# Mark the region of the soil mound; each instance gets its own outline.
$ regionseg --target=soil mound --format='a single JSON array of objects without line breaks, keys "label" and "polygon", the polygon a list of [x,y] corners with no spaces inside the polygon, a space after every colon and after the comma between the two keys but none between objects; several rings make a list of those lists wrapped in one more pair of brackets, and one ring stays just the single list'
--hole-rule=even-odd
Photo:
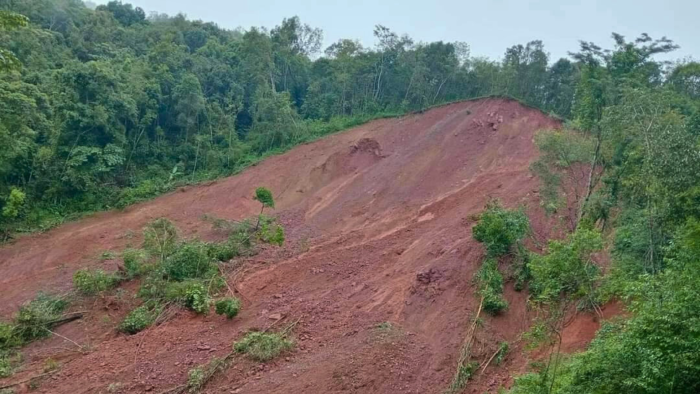
[{"label": "soil mound", "polygon": [[[470,236],[475,216],[490,198],[500,198],[507,207],[525,206],[536,234],[544,240],[553,227],[540,208],[537,182],[528,169],[537,152],[532,139],[538,129],[557,127],[559,123],[540,112],[507,99],[488,99],[452,104],[397,119],[378,120],[323,139],[269,159],[235,176],[206,185],[189,187],[120,212],[104,213],[20,240],[0,249],[0,315],[7,317],[22,303],[42,291],[69,290],[73,273],[80,267],[105,265],[97,257],[105,250],[119,251],[128,244],[138,244],[141,228],[155,217],[170,217],[187,236],[214,237],[202,215],[239,219],[255,215],[260,205],[251,198],[258,185],[272,189],[277,203],[276,215],[286,227],[288,240],[284,248],[272,248],[257,256],[234,281],[244,303],[241,315],[230,321],[215,315],[200,317],[184,311],[164,324],[130,337],[115,333],[113,327],[128,309],[117,299],[86,301],[89,317],[60,327],[58,333],[91,347],[84,355],[56,336],[27,348],[25,375],[41,370],[42,361],[48,357],[62,361],[62,369],[44,382],[37,392],[64,393],[101,393],[112,387],[123,393],[159,392],[185,382],[190,368],[227,353],[246,330],[299,320],[295,329],[296,351],[265,365],[237,359],[232,367],[209,383],[206,393],[439,393],[449,385],[469,322],[477,307],[472,280],[485,252]],[[466,392],[483,392],[508,383],[510,374],[526,368],[518,337],[530,324],[525,295],[508,288],[505,295],[511,306],[501,317],[486,317],[475,346],[475,354],[491,355],[500,341],[509,341],[512,349],[502,365],[490,367],[466,388]]]}]

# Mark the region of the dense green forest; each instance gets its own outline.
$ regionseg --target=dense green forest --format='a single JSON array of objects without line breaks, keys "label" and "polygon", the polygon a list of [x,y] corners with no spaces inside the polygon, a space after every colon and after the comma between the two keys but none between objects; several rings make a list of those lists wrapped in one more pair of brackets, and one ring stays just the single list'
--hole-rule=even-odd
[{"label": "dense green forest", "polygon": [[0,143],[4,148],[0,157],[0,206],[12,206],[3,217],[5,229],[19,231],[50,227],[70,214],[124,206],[170,189],[175,184],[232,174],[261,156],[376,117],[416,110],[444,102],[495,94],[509,95],[565,117],[569,115],[580,68],[576,61],[562,59],[551,65],[540,41],[509,47],[502,62],[470,57],[468,44],[437,42],[421,45],[382,26],[375,27],[376,47],[365,48],[355,40],[340,40],[321,52],[322,32],[291,17],[272,29],[224,30],[213,24],[188,20],[182,15],[145,14],[143,10],[116,1],[90,10],[79,0],[0,0],[0,9],[27,16],[28,23],[3,24],[0,33],[3,50],[16,56],[15,62],[3,54],[5,72],[0,77]]},{"label": "dense green forest", "polygon": [[[380,25],[375,28],[376,45],[370,49],[353,40],[340,40],[321,52],[322,32],[291,17],[272,29],[228,30],[179,15],[145,14],[143,10],[116,1],[90,10],[80,0],[0,0],[0,183],[1,231],[6,234],[49,227],[75,214],[126,205],[171,189],[175,185],[231,174],[269,154],[373,118],[403,113],[450,101],[492,95],[506,95],[565,119],[565,130],[540,132],[536,141],[542,153],[531,169],[542,179],[543,206],[551,213],[566,213],[569,237],[550,243],[543,254],[524,258],[532,305],[542,316],[529,338],[552,343],[550,356],[515,382],[512,393],[696,393],[700,391],[700,84],[700,64],[692,61],[662,62],[654,57],[677,49],[672,41],[643,34],[631,41],[614,33],[610,50],[585,41],[566,58],[552,61],[539,40],[508,48],[500,62],[472,56],[466,43],[417,43]],[[562,329],[574,309],[600,313],[600,306],[611,299],[624,301],[630,315],[605,323],[588,350],[568,357],[559,353]],[[609,264],[600,265],[600,250],[610,257]]]}]

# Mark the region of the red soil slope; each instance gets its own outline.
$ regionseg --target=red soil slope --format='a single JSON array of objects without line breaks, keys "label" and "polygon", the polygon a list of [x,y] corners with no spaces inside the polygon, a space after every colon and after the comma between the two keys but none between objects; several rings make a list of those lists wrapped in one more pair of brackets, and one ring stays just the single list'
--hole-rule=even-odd
[{"label": "red soil slope", "polygon": [[[243,295],[244,311],[230,322],[216,315],[201,317],[183,311],[166,323],[133,336],[118,335],[113,328],[131,303],[134,285],[127,285],[126,295],[84,301],[83,307],[91,311],[85,319],[59,327],[58,333],[91,347],[85,353],[75,352],[75,346],[58,337],[32,344],[26,351],[26,369],[5,382],[14,381],[37,372],[47,357],[58,359],[64,366],[39,386],[38,392],[65,393],[116,392],[160,392],[186,381],[188,369],[228,352],[232,343],[251,327],[266,328],[282,317],[279,327],[299,319],[294,332],[298,348],[281,359],[261,365],[238,358],[227,371],[210,382],[205,393],[439,393],[449,384],[469,322],[477,306],[471,279],[483,256],[483,248],[470,237],[474,214],[480,212],[489,198],[500,198],[508,207],[525,206],[537,236],[544,241],[554,227],[539,208],[538,183],[527,168],[537,153],[532,137],[538,129],[557,127],[559,123],[538,111],[505,99],[489,99],[448,105],[403,118],[376,121],[298,148],[267,160],[241,174],[211,184],[187,188],[119,212],[102,213],[39,235],[27,237],[0,249],[0,315],[7,317],[22,303],[40,292],[70,290],[72,273],[79,267],[105,265],[96,258],[105,250],[117,251],[137,241],[142,227],[155,217],[169,217],[187,236],[214,237],[203,214],[237,220],[255,215],[260,204],[250,199],[256,186],[270,187],[278,201],[276,213],[286,228],[288,241],[284,248],[270,248],[254,258],[243,273],[229,278]],[[504,364],[487,368],[464,392],[484,392],[508,383],[510,374],[526,368],[518,337],[529,325],[525,294],[507,288],[510,309],[500,317],[486,317],[476,342],[475,355],[486,360],[501,341],[510,341],[512,349]]]}]

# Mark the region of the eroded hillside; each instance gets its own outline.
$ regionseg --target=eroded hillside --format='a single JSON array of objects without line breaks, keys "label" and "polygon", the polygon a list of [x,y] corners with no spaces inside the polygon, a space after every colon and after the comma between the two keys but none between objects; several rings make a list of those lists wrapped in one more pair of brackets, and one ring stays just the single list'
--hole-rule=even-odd
[{"label": "eroded hillside", "polygon": [[[183,310],[165,323],[132,336],[116,333],[112,322],[124,315],[135,286],[127,283],[121,295],[84,301],[88,317],[62,326],[56,332],[90,348],[79,352],[58,336],[28,346],[24,370],[7,383],[38,372],[45,358],[59,359],[63,367],[37,388],[38,392],[65,393],[106,393],[111,384],[119,392],[161,392],[186,381],[189,368],[230,351],[231,344],[251,328],[265,329],[278,322],[297,322],[293,331],[298,347],[285,357],[266,364],[237,359],[229,369],[209,383],[205,392],[262,393],[439,393],[450,383],[463,338],[478,303],[473,294],[472,278],[484,253],[482,247],[470,237],[474,218],[490,198],[498,198],[508,207],[524,206],[540,242],[548,238],[555,227],[540,209],[537,180],[528,167],[538,153],[532,139],[536,130],[558,126],[558,122],[535,110],[506,99],[486,99],[452,104],[402,118],[375,121],[270,158],[236,176],[205,185],[189,187],[121,212],[104,213],[20,240],[0,249],[0,312],[5,318],[39,291],[68,291],[76,269],[94,265],[113,270],[120,261],[97,259],[104,250],[118,251],[137,241],[142,227],[154,218],[168,217],[188,236],[216,238],[204,215],[237,220],[258,214],[259,204],[250,197],[257,186],[271,188],[278,203],[275,213],[288,231],[284,248],[268,248],[229,278],[244,302],[240,316],[230,321],[213,314],[202,317]],[[465,392],[495,390],[526,366],[518,338],[529,326],[525,292],[517,293],[508,285],[505,293],[511,307],[499,317],[486,317],[475,347],[479,355],[490,355],[502,340],[514,344],[504,363],[487,369]]]}]

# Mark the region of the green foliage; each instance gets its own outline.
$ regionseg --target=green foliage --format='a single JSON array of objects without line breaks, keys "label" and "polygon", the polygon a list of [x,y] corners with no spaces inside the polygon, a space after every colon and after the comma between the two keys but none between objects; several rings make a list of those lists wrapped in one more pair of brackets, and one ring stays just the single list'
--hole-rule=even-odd
[{"label": "green foliage", "polygon": [[496,201],[492,201],[487,204],[485,211],[480,215],[479,222],[474,227],[472,232],[474,239],[485,244],[488,256],[500,256],[510,252],[512,247],[521,240],[523,239],[529,230],[529,220],[522,210],[512,211],[505,209]]},{"label": "green foliage", "polygon": [[123,251],[122,254],[124,265],[128,278],[132,279],[141,275],[147,271],[147,265],[146,267],[147,257],[145,251],[138,249],[132,249],[130,248]]},{"label": "green foliage", "polygon": [[144,238],[143,245],[144,249],[154,256],[158,256],[162,261],[173,252],[178,240],[178,232],[174,225],[167,218],[160,218],[153,221],[147,225],[143,232]]},{"label": "green foliage", "polygon": [[40,294],[33,300],[20,307],[13,321],[12,333],[14,344],[21,344],[50,335],[49,329],[54,322],[60,318],[62,313],[67,308],[68,303],[65,299],[45,294]]},{"label": "green foliage", "polygon": [[244,338],[233,345],[234,350],[239,353],[243,353],[253,360],[262,362],[271,360],[278,356],[283,352],[291,349],[295,345],[292,341],[285,339],[282,335],[274,333],[250,332]]},{"label": "green foliage", "polygon": [[175,281],[182,281],[188,279],[208,279],[217,274],[218,270],[215,261],[211,256],[212,253],[209,244],[196,240],[179,243],[165,260],[163,264],[163,269],[168,278]]},{"label": "green foliage", "polygon": [[210,298],[207,290],[202,283],[193,282],[186,288],[184,296],[184,303],[186,307],[200,314],[207,314],[211,303],[211,298]]},{"label": "green foliage", "polygon": [[255,190],[255,200],[260,201],[263,207],[267,207],[274,208],[275,204],[274,205],[274,200],[271,192],[268,188],[260,187]]},{"label": "green foliage", "polygon": [[21,208],[25,201],[26,195],[20,190],[16,188],[12,188],[10,193],[4,203],[2,210],[2,216],[6,218],[16,218],[19,214]]},{"label": "green foliage", "polygon": [[545,303],[556,303],[563,295],[577,299],[586,299],[590,307],[596,303],[596,284],[599,274],[599,270],[592,258],[593,253],[602,250],[602,242],[600,234],[596,231],[579,228],[576,232],[572,234],[563,241],[550,241],[544,255],[533,255],[529,265],[532,276],[532,280],[530,284],[530,290],[537,301]]},{"label": "green foliage", "polygon": [[9,353],[3,350],[0,350],[0,378],[4,378],[9,377],[13,374],[14,370]]},{"label": "green foliage", "polygon": [[190,392],[196,392],[203,386],[206,381],[205,372],[201,367],[196,367],[188,371],[187,387]]},{"label": "green foliage", "polygon": [[228,319],[232,319],[239,313],[241,306],[240,300],[234,297],[228,298],[228,297],[216,301],[215,306],[216,314],[221,315],[225,315]]},{"label": "green foliage", "polygon": [[107,273],[100,269],[94,270],[82,269],[75,272],[73,279],[74,287],[81,293],[87,295],[92,295],[109,290],[117,286],[123,279],[118,273]]},{"label": "green foliage", "polygon": [[459,366],[457,373],[452,382],[448,390],[445,391],[446,394],[450,394],[457,393],[461,392],[466,386],[468,381],[472,378],[477,371],[479,366],[479,362],[473,361]]},{"label": "green foliage", "polygon": [[284,230],[282,226],[276,223],[276,219],[260,215],[260,225],[257,234],[258,239],[266,243],[281,246],[283,245],[285,238]]},{"label": "green foliage", "polygon": [[504,360],[507,354],[509,349],[509,345],[508,342],[501,342],[498,349],[497,353],[494,359],[494,363],[499,366]]},{"label": "green foliage", "polygon": [[152,308],[146,305],[142,305],[129,313],[119,325],[119,330],[127,334],[135,334],[145,329],[153,323],[159,312],[157,308]]},{"label": "green foliage", "polygon": [[476,275],[477,286],[479,295],[483,298],[483,309],[490,314],[495,315],[506,309],[508,305],[507,301],[503,297],[503,278],[498,269],[498,264],[496,260],[492,258],[487,258],[482,265]]},{"label": "green foliage", "polygon": [[227,358],[214,358],[207,363],[208,364],[198,366],[189,370],[186,388],[188,393],[196,393],[200,392],[215,373],[224,369],[227,365]]}]

